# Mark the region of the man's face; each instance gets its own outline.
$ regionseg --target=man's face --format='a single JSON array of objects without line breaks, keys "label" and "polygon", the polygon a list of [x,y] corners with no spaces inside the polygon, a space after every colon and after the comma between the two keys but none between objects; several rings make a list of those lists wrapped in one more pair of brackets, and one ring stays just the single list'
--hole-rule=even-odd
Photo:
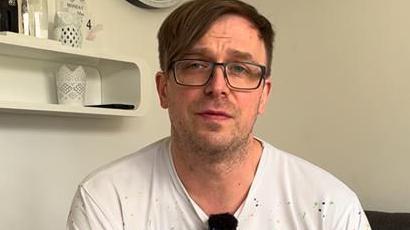
[{"label": "man's face", "polygon": [[[248,91],[239,91],[230,89],[226,83],[221,66],[217,66],[213,77],[206,86],[196,87],[189,87],[176,84],[171,73],[158,72],[156,80],[161,106],[168,109],[171,122],[171,137],[180,145],[188,145],[200,151],[211,152],[221,152],[246,145],[252,137],[252,131],[257,115],[263,112],[270,89],[270,80],[268,80],[256,90]],[[259,37],[258,32],[249,21],[239,16],[233,15],[225,15],[217,20],[191,50],[187,50],[184,58],[195,59],[217,62],[233,62],[237,61],[250,62],[266,66],[266,56],[264,43]]]}]

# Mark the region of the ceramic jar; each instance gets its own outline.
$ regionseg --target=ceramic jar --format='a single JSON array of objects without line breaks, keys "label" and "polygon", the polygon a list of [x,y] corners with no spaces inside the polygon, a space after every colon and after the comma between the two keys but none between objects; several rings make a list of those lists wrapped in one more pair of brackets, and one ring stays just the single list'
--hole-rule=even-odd
[{"label": "ceramic jar", "polygon": [[62,65],[56,74],[56,83],[58,102],[59,104],[83,106],[84,105],[86,88],[86,74],[82,66],[78,66],[72,70],[66,65]]}]

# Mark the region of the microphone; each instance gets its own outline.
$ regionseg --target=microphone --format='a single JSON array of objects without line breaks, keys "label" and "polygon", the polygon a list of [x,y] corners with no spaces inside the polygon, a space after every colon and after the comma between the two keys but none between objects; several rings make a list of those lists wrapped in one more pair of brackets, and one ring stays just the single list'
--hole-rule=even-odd
[{"label": "microphone", "polygon": [[216,214],[210,215],[209,219],[208,220],[208,230],[236,230],[238,222],[238,220],[232,215],[228,213],[224,213],[222,214]]}]

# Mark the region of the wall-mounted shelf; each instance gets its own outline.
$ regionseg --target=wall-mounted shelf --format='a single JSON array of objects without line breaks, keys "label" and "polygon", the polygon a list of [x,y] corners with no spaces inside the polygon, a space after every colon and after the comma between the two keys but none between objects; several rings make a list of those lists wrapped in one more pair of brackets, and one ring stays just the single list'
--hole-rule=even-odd
[{"label": "wall-mounted shelf", "polygon": [[[121,57],[116,57],[84,49],[73,48],[64,46],[56,41],[31,37],[20,34],[0,32],[0,112],[24,112],[60,115],[99,116],[137,116],[142,115],[143,108],[142,103],[143,96],[144,82],[143,76],[149,75],[147,66],[144,61],[140,60]],[[55,83],[55,73],[62,64],[74,65],[82,65],[86,71],[87,77],[86,104],[103,104],[118,103],[135,105],[135,109],[129,110],[60,105],[58,104]]]}]

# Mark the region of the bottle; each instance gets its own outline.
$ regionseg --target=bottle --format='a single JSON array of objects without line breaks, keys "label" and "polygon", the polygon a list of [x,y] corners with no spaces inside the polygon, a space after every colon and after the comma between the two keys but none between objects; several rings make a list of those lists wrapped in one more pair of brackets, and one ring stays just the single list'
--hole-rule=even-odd
[{"label": "bottle", "polygon": [[40,38],[48,38],[48,9],[47,0],[28,0],[28,9],[30,17],[30,35]]},{"label": "bottle", "polygon": [[26,35],[34,36],[40,38],[48,38],[48,9],[47,0],[22,0],[21,7],[21,13],[22,33]]},{"label": "bottle", "polygon": [[9,31],[18,33],[18,9],[17,0],[0,0],[0,31]]},{"label": "bottle", "polygon": [[21,19],[22,27],[21,25],[22,33],[26,35],[30,35],[30,23],[29,8],[28,0],[22,0],[21,7]]}]

